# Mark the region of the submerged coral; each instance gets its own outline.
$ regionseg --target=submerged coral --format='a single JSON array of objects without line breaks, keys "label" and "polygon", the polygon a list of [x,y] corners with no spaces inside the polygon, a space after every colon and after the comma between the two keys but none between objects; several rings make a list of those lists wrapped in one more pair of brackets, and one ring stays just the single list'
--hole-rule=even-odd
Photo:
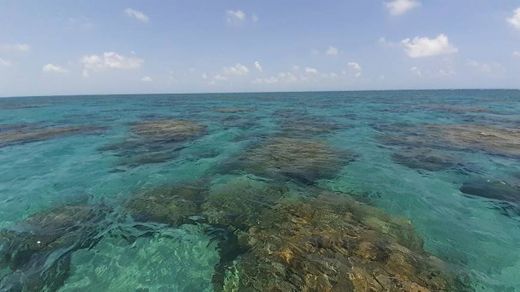
[{"label": "submerged coral", "polygon": [[453,167],[458,164],[456,158],[431,149],[423,148],[406,148],[399,151],[399,153],[395,153],[391,156],[395,163],[401,164],[413,169],[419,169],[431,171],[436,171],[445,170]]},{"label": "submerged coral", "polygon": [[[391,217],[378,210],[359,203],[345,195],[332,194],[315,188],[306,195],[288,193],[283,187],[277,188],[267,184],[236,181],[229,185],[213,190],[204,206],[204,213],[210,223],[229,228],[236,236],[236,248],[244,251],[235,258],[223,258],[217,269],[214,281],[216,290],[249,291],[446,291],[450,290],[459,291],[466,289],[441,261],[430,256],[422,248],[422,241],[414,232],[409,222]],[[218,271],[224,267],[226,272]]]},{"label": "submerged coral", "polygon": [[216,112],[223,113],[244,113],[253,111],[253,109],[252,108],[248,108],[230,107],[225,107],[223,108],[219,108],[215,109]]},{"label": "submerged coral", "polygon": [[89,134],[102,132],[106,128],[97,126],[74,126],[52,127],[44,127],[32,125],[11,125],[0,128],[0,147],[19,144],[42,141],[62,137],[80,134]]},{"label": "submerged coral", "polygon": [[37,291],[48,290],[53,291],[60,287],[68,274],[70,255],[73,251],[91,246],[99,239],[96,235],[102,226],[101,222],[109,209],[102,206],[78,205],[60,207],[34,215],[9,229],[0,231],[0,268],[5,267],[10,271],[0,282],[0,291]]},{"label": "submerged coral", "polygon": [[284,111],[278,111],[275,113],[283,136],[290,137],[315,137],[324,134],[329,134],[346,127],[333,122],[324,118],[296,111],[288,110]]},{"label": "submerged coral", "polygon": [[163,120],[159,120],[139,122],[134,124],[131,128],[132,133],[144,138],[153,140],[174,141],[184,141],[199,136],[205,132],[206,127],[202,125],[190,121],[171,119],[167,119]]},{"label": "submerged coral", "polygon": [[185,120],[165,119],[161,120],[155,120],[138,122],[133,124],[130,129],[132,135],[123,141],[106,145],[99,150],[102,151],[110,151],[120,158],[118,165],[134,167],[145,164],[158,163],[164,162],[175,158],[179,150],[185,148],[185,143],[203,135],[206,133],[206,126]]},{"label": "submerged coral", "polygon": [[125,208],[134,219],[138,221],[151,221],[168,224],[173,226],[177,226],[189,222],[189,217],[197,215],[201,213],[201,205],[204,201],[207,194],[205,189],[200,186],[190,185],[181,185],[177,186],[166,186],[141,193],[131,199],[126,203]]},{"label": "submerged coral", "polygon": [[499,200],[508,202],[513,203],[520,203],[520,186],[512,185],[506,182],[500,181],[493,181],[483,179],[479,180],[474,180],[465,182],[460,188],[460,191],[466,194],[495,200]]},{"label": "submerged coral", "polygon": [[436,125],[428,124],[419,126],[405,125],[400,125],[381,127],[379,129],[387,132],[379,138],[384,144],[411,147],[420,147],[442,149],[481,151],[492,154],[513,157],[520,157],[520,131],[515,129],[494,127],[495,126],[469,125]]},{"label": "submerged coral", "polygon": [[349,161],[353,160],[354,156],[351,152],[336,149],[321,141],[310,139],[305,139],[281,137],[276,137],[267,140],[259,145],[247,151],[239,160],[238,165],[238,169],[261,176],[276,178],[288,178],[307,183],[312,183],[318,179],[334,177]]},{"label": "submerged coral", "polygon": [[437,136],[451,145],[458,148],[479,150],[490,153],[499,155],[520,157],[520,130],[494,127],[490,126],[470,125],[440,125],[438,126],[432,126],[428,127],[428,131],[432,133],[433,136]]}]

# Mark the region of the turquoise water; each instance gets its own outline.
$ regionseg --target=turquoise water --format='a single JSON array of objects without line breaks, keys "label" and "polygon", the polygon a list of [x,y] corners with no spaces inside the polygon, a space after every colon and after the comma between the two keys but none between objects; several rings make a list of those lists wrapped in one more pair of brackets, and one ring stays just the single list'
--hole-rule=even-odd
[{"label": "turquoise water", "polygon": [[[321,178],[313,183],[319,187],[351,194],[358,200],[382,209],[389,213],[408,218],[425,242],[425,250],[468,275],[473,288],[478,291],[515,291],[520,285],[520,211],[520,180],[519,145],[513,143],[508,153],[488,148],[430,143],[419,147],[431,149],[448,160],[437,169],[413,167],[395,158],[396,154],[411,153],[412,143],[388,143],[384,135],[395,135],[402,141],[417,134],[413,127],[428,125],[483,125],[499,128],[520,129],[520,92],[503,90],[452,90],[448,91],[401,91],[166,95],[97,96],[30,97],[0,99],[0,133],[40,133],[50,129],[78,127],[64,134],[26,136],[0,140],[0,229],[12,230],[32,216],[61,205],[80,201],[107,206],[111,211],[97,230],[93,244],[70,251],[70,272],[57,289],[64,291],[128,291],[132,289],[148,289],[152,291],[212,291],[212,276],[219,257],[215,240],[197,225],[187,224],[176,227],[150,222],[146,233],[124,214],[124,202],[136,194],[164,185],[202,180],[217,181],[226,174],[226,164],[266,138],[278,135],[285,124],[327,127],[330,131],[303,131],[336,148],[351,152],[355,158],[345,164],[334,176]],[[204,133],[181,143],[158,141],[118,146],[132,135],[131,128],[136,122],[172,119],[191,121],[205,127]],[[472,181],[498,181],[508,183],[516,200],[506,200],[462,193],[462,184]],[[0,266],[0,278],[11,274],[9,268]],[[125,240],[131,233],[133,240]]]}]

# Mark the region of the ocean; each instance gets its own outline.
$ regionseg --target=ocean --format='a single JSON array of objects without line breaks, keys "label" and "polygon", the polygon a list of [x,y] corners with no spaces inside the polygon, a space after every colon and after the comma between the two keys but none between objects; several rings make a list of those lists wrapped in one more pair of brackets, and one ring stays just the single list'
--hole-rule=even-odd
[{"label": "ocean", "polygon": [[381,291],[418,288],[478,291],[517,291],[520,282],[520,90],[433,90],[407,91],[107,95],[0,98],[0,290],[95,291],[214,291],[271,290],[276,287],[285,291],[371,288]]}]

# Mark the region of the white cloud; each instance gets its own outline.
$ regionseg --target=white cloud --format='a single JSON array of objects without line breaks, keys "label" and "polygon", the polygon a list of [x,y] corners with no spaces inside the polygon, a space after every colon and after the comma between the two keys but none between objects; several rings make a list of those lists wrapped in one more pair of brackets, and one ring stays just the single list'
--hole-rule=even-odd
[{"label": "white cloud", "polygon": [[12,65],[12,63],[8,60],[0,58],[0,67],[8,67]]},{"label": "white cloud", "polygon": [[355,62],[348,62],[347,65],[348,71],[352,74],[357,78],[358,78],[361,76],[362,72],[362,68],[359,63]]},{"label": "white cloud", "polygon": [[258,23],[259,19],[257,15],[256,14],[252,14],[251,19],[252,21],[256,23],[257,21]]},{"label": "white cloud", "polygon": [[410,68],[410,72],[419,77],[422,77],[422,71],[417,67],[415,66]]},{"label": "white cloud", "polygon": [[304,69],[305,73],[310,74],[317,74],[318,72],[318,70],[314,68],[310,67],[307,67]]},{"label": "white cloud", "polygon": [[331,46],[329,46],[325,52],[326,55],[333,56],[337,56],[339,52],[338,48]]},{"label": "white cloud", "polygon": [[512,16],[509,18],[507,18],[507,21],[514,27],[519,30],[520,30],[520,7],[516,9],[515,9]]},{"label": "white cloud", "polygon": [[299,81],[299,79],[294,73],[290,72],[279,72],[277,75],[264,78],[259,78],[255,79],[252,83],[257,84],[267,84],[286,83],[293,83]]},{"label": "white cloud", "polygon": [[216,74],[213,78],[214,80],[221,81],[225,81],[229,79],[227,77],[220,74]]},{"label": "white cloud", "polygon": [[455,53],[459,50],[451,44],[450,44],[447,36],[443,34],[439,34],[436,38],[418,37],[413,38],[412,40],[408,38],[401,41],[401,45],[404,47],[405,51],[409,57],[414,58],[428,57],[432,56]]},{"label": "white cloud", "polygon": [[30,51],[30,47],[28,44],[16,43],[14,44],[0,44],[0,51],[7,52],[26,52]]},{"label": "white cloud", "polygon": [[145,76],[141,78],[141,81],[144,82],[151,82],[154,80],[149,76]]},{"label": "white cloud", "polygon": [[520,57],[520,51],[514,51],[512,55],[514,56],[512,57]]},{"label": "white cloud", "polygon": [[254,64],[255,68],[260,72],[263,72],[263,69],[260,63],[258,62],[260,61],[255,61]]},{"label": "white cloud", "polygon": [[119,69],[123,70],[134,69],[140,68],[144,61],[142,59],[135,57],[128,57],[118,54],[114,52],[104,52],[103,55],[89,55],[82,57],[81,61],[80,61],[83,66],[83,75],[88,78],[90,72],[103,70],[110,69]]},{"label": "white cloud", "polygon": [[243,76],[248,74],[249,73],[249,69],[245,66],[239,63],[236,64],[236,65],[229,67],[225,67],[223,68],[223,72],[225,75],[232,76]]},{"label": "white cloud", "polygon": [[393,1],[386,2],[385,5],[387,8],[390,14],[395,15],[401,15],[419,6],[420,6],[420,2],[416,0],[391,0]]},{"label": "white cloud", "polygon": [[230,24],[239,24],[244,22],[247,18],[247,17],[246,13],[241,10],[229,10],[227,11],[226,12],[227,18],[227,22]]},{"label": "white cloud", "polygon": [[50,64],[51,63],[44,65],[42,68],[42,72],[47,73],[67,73],[68,71],[68,70],[58,65]]},{"label": "white cloud", "polygon": [[145,14],[143,12],[130,8],[128,8],[124,10],[124,11],[128,17],[134,18],[135,19],[139,21],[144,23],[148,23],[149,21],[149,17]]},{"label": "white cloud", "polygon": [[504,71],[504,67],[500,64],[496,62],[485,63],[476,61],[474,60],[469,60],[467,63],[468,66],[472,68],[476,71],[482,73],[488,74],[495,73],[499,73]]}]

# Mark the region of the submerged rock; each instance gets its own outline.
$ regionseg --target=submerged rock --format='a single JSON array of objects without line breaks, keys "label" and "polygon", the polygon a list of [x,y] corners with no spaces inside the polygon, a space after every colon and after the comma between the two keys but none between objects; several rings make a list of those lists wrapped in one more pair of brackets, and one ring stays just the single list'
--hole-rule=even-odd
[{"label": "submerged rock", "polygon": [[354,155],[347,151],[343,151],[335,149],[321,141],[309,139],[304,139],[281,137],[276,137],[267,140],[256,147],[249,150],[239,159],[237,167],[239,169],[256,175],[274,178],[289,178],[302,182],[311,184],[319,179],[334,177],[346,164],[354,159]]},{"label": "submerged rock", "polygon": [[101,222],[108,211],[106,207],[83,205],[61,206],[54,209],[36,214],[9,229],[0,231],[0,270],[3,266],[11,271],[0,282],[0,291],[35,291],[48,290],[53,291],[60,287],[68,275],[70,255],[75,250],[90,247],[100,239],[96,236],[102,227]]},{"label": "submerged rock", "polygon": [[144,192],[129,200],[125,205],[126,211],[137,221],[150,221],[167,224],[175,226],[190,222],[190,217],[200,215],[201,211],[201,206],[207,196],[207,192],[202,186],[188,185],[181,185],[177,186],[168,186],[159,188]]},{"label": "submerged rock", "polygon": [[409,222],[391,217],[376,209],[363,205],[344,195],[338,195],[314,189],[306,195],[289,193],[287,189],[273,187],[267,184],[238,180],[212,192],[204,206],[204,213],[211,224],[225,226],[236,235],[235,250],[241,250],[242,254],[222,259],[214,278],[215,290],[220,291],[452,291],[462,291],[466,289],[443,263],[424,252],[421,239],[415,234]]},{"label": "submerged rock", "polygon": [[8,127],[4,126],[4,130],[0,130],[0,147],[3,147],[11,145],[22,144],[33,142],[43,141],[68,136],[82,134],[93,134],[101,132],[105,130],[105,128],[96,126],[81,126],[47,127],[39,127],[32,125],[27,126],[21,125],[17,127],[15,126]]}]

